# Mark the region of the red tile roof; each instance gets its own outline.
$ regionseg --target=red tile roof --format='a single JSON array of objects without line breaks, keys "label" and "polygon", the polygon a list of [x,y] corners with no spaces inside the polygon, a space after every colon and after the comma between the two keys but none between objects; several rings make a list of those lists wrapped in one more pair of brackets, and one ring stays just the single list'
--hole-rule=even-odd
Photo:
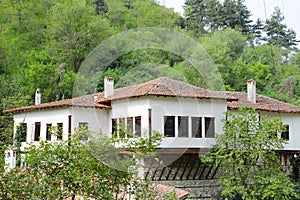
[{"label": "red tile roof", "polygon": [[141,97],[146,96],[154,96],[177,97],[189,98],[210,99],[222,99],[227,100],[228,109],[236,109],[242,106],[247,105],[258,110],[262,110],[275,112],[294,113],[300,113],[300,107],[299,107],[286,103],[267,97],[261,95],[257,95],[257,103],[253,103],[247,99],[247,94],[243,92],[223,92],[207,90],[185,83],[164,77],[161,77],[144,83],[120,88],[114,90],[114,95],[108,98],[104,98],[104,94],[103,92],[96,94],[87,95],[80,97],[53,102],[43,104],[24,107],[5,111],[6,112],[19,112],[35,110],[70,106],[85,107],[91,107],[103,109],[111,109],[110,102],[116,100]]},{"label": "red tile roof", "polygon": [[67,99],[53,102],[45,103],[38,105],[34,105],[18,108],[13,109],[4,111],[6,113],[11,113],[29,111],[44,109],[47,109],[63,107],[89,107],[103,109],[111,109],[111,107],[110,106],[97,103],[97,99],[96,99],[93,97],[98,95],[87,95],[71,99]]},{"label": "red tile roof", "polygon": [[120,88],[114,90],[114,95],[109,98],[104,98],[102,93],[100,93],[99,98],[99,103],[115,100],[130,98],[146,96],[157,96],[180,97],[195,98],[218,99],[227,99],[226,94],[227,93],[208,90],[201,88],[182,82],[171,79],[165,77],[161,77],[147,82],[135,85]]},{"label": "red tile roof", "polygon": [[[254,108],[257,110],[267,111],[285,113],[300,113],[300,107],[287,103],[280,101],[261,95],[257,94],[256,97],[256,103],[250,102],[247,98],[247,93],[241,92],[226,92],[228,97],[230,97],[230,99],[232,99],[227,101],[227,105],[228,109],[237,109],[242,106],[248,105],[252,108]],[[236,100],[231,100],[234,99]]]}]

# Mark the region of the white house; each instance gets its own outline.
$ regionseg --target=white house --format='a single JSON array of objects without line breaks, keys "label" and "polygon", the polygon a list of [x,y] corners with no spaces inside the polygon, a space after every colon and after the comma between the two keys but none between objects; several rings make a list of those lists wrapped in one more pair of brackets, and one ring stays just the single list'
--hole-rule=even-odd
[{"label": "white house", "polygon": [[[222,121],[225,117],[226,110],[235,110],[244,105],[248,105],[257,110],[260,115],[264,115],[272,117],[277,116],[281,118],[284,123],[288,125],[288,131],[282,136],[289,141],[284,150],[292,154],[299,154],[300,150],[300,107],[279,101],[262,95],[256,94],[256,86],[255,80],[248,80],[248,93],[240,92],[221,92],[208,90],[185,83],[163,77],[159,78],[143,83],[122,88],[114,89],[114,79],[106,77],[105,81],[105,91],[100,93],[87,95],[76,98],[41,104],[18,108],[6,111],[6,113],[13,113],[15,130],[17,126],[21,124],[26,130],[23,145],[32,142],[38,142],[39,139],[52,141],[55,140],[66,139],[73,133],[75,128],[85,125],[88,129],[109,135],[118,133],[116,129],[116,125],[123,122],[139,136],[143,137],[147,137],[151,136],[151,132],[155,130],[166,136],[163,140],[159,148],[166,150],[170,149],[174,152],[184,149],[186,153],[194,154],[205,150],[215,143],[215,133],[222,134],[223,123]],[[53,136],[48,131],[51,126],[59,126],[62,134],[61,136]],[[195,169],[189,173],[198,173]],[[196,175],[192,179],[198,179]],[[187,179],[192,176],[188,175]]]}]

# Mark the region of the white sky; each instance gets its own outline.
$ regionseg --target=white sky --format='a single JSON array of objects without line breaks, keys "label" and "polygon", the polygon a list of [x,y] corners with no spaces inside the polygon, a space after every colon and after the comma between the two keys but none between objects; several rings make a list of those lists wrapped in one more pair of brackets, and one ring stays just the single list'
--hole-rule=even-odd
[{"label": "white sky", "polygon": [[[264,21],[266,20],[266,15],[269,19],[274,10],[274,7],[278,6],[285,17],[284,23],[286,23],[288,27],[288,28],[292,28],[297,34],[297,39],[300,40],[300,1],[298,0],[245,0],[245,3],[249,10],[251,11],[252,15],[252,21],[256,21],[257,17]],[[159,0],[157,1],[161,4],[167,6],[165,7],[174,8],[175,12],[184,13],[182,5],[184,5],[185,0]],[[264,7],[264,3],[265,1],[265,5]],[[266,13],[265,15],[265,11],[266,9]]]}]

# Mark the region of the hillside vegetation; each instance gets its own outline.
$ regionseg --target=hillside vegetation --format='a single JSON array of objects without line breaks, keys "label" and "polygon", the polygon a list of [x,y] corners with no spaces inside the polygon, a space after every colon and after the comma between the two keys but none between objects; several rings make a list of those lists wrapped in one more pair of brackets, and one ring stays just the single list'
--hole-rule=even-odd
[{"label": "hillside vegetation", "polygon": [[[100,43],[109,37],[127,30],[148,27],[159,27],[177,30],[193,38],[206,50],[219,68],[227,90],[238,91],[246,91],[246,80],[254,77],[257,81],[258,93],[300,106],[300,54],[297,46],[296,33],[286,25],[283,16],[279,9],[275,9],[271,18],[265,21],[259,19],[253,22],[250,18],[252,14],[245,5],[243,0],[225,0],[223,4],[216,0],[186,0],[185,13],[183,17],[171,10],[157,4],[155,0],[36,0],[32,1],[18,0],[0,0],[0,80],[1,84],[0,93],[0,141],[6,144],[11,144],[12,128],[12,121],[11,116],[3,114],[3,110],[33,104],[35,89],[40,88],[42,95],[42,102],[48,102],[72,97],[72,92],[77,73],[82,63],[90,52]],[[115,78],[117,86],[122,86],[130,83],[121,82],[120,78],[126,76],[131,77],[129,72],[138,66],[150,67],[159,71],[159,65],[184,75],[186,81],[196,86],[205,87],[205,83],[199,73],[184,58],[161,49],[145,49],[133,51],[121,56],[110,65],[102,76],[109,75]],[[142,80],[147,78],[147,69],[140,72],[139,76]],[[102,79],[100,76],[97,91],[103,91]]]}]

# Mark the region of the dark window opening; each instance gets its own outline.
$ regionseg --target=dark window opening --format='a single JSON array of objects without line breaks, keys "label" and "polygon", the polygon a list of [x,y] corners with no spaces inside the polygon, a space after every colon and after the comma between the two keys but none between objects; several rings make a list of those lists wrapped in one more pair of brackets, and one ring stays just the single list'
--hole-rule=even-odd
[{"label": "dark window opening", "polygon": [[202,118],[200,117],[192,117],[192,137],[195,138],[201,138],[202,136]]},{"label": "dark window opening", "polygon": [[118,129],[117,124],[117,119],[112,119],[112,135],[113,137],[117,137],[117,127]]},{"label": "dark window opening", "polygon": [[79,130],[84,132],[81,132],[80,136],[80,140],[88,140],[88,136],[86,132],[87,129],[88,131],[88,123],[86,122],[79,122]]},{"label": "dark window opening", "polygon": [[141,116],[137,117],[135,117],[135,132],[136,136],[141,137]]},{"label": "dark window opening", "polygon": [[88,123],[86,122],[79,122],[79,129],[82,130],[87,130],[88,128]]},{"label": "dark window opening", "polygon": [[63,136],[63,123],[57,123],[58,130],[57,137],[58,140],[62,140]]},{"label": "dark window opening", "polygon": [[285,126],[285,131],[281,133],[281,138],[287,140],[289,140],[289,125],[287,124],[283,125]]},{"label": "dark window opening", "polygon": [[20,127],[21,129],[21,142],[26,142],[27,138],[27,123],[21,123]]},{"label": "dark window opening", "polygon": [[214,138],[215,136],[215,118],[205,117],[205,137],[208,138]]},{"label": "dark window opening", "polygon": [[169,137],[175,137],[175,116],[165,116],[164,119],[164,136]]},{"label": "dark window opening", "polygon": [[188,117],[186,117],[178,116],[178,137],[188,137]]},{"label": "dark window opening", "polygon": [[39,122],[35,122],[35,128],[34,137],[34,141],[39,141],[40,135],[41,123]]},{"label": "dark window opening", "polygon": [[128,117],[127,120],[127,130],[131,132],[133,132],[133,117]]},{"label": "dark window opening", "polygon": [[51,130],[52,124],[46,124],[46,139],[47,141],[51,141]]}]

